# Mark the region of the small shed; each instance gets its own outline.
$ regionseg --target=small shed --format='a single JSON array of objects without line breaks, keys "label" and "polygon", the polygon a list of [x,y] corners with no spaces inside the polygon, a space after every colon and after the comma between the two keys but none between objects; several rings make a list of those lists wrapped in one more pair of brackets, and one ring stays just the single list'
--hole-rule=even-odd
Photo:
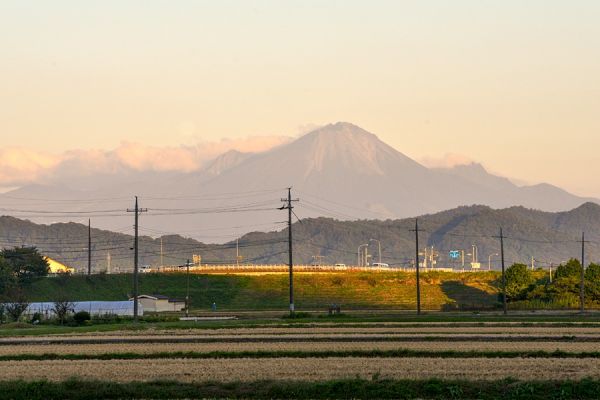
[{"label": "small shed", "polygon": [[152,312],[175,312],[184,310],[186,306],[185,300],[181,299],[171,298],[168,296],[156,294],[151,295],[142,295],[138,296],[138,301],[142,304],[145,311]]}]

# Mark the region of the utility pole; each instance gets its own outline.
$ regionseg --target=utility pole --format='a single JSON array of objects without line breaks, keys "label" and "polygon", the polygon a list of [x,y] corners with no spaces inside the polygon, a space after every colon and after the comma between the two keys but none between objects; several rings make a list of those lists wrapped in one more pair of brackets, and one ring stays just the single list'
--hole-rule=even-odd
[{"label": "utility pole", "polygon": [[531,256],[531,270],[533,271],[535,268],[535,260],[533,256]]},{"label": "utility pole", "polygon": [[288,238],[289,268],[289,304],[290,316],[293,316],[295,311],[294,303],[293,282],[293,245],[292,226],[293,202],[298,202],[300,199],[292,199],[291,194],[291,186],[288,190],[288,194],[287,198],[282,198],[281,201],[287,203],[279,209],[282,210],[288,209]]},{"label": "utility pole", "polygon": [[189,309],[190,303],[189,296],[190,284],[189,280],[190,264],[190,260],[188,259],[186,263],[186,310],[185,314],[187,318],[189,315]]},{"label": "utility pole", "polygon": [[585,281],[585,234],[583,231],[581,241],[581,268],[580,291],[580,312],[584,314],[585,308],[585,303],[584,305],[585,297],[585,289],[584,287]]},{"label": "utility pole", "polygon": [[240,259],[239,254],[239,238],[237,238],[236,241],[236,266],[239,267],[239,263]]},{"label": "utility pole", "polygon": [[164,267],[164,260],[163,243],[163,238],[161,235],[160,240],[160,266],[161,268]]},{"label": "utility pole", "polygon": [[88,275],[91,275],[91,261],[92,257],[91,242],[92,244],[91,237],[91,219],[88,219]]},{"label": "utility pole", "polygon": [[419,232],[420,230],[418,226],[418,219],[415,219],[415,229],[410,231],[415,233],[415,257],[416,279],[417,301],[417,315],[421,315],[421,296],[420,292],[419,259]]},{"label": "utility pole", "polygon": [[552,282],[552,273],[553,263],[551,263],[549,269],[549,280],[551,284]]},{"label": "utility pole", "polygon": [[501,257],[502,280],[502,292],[503,310],[503,314],[507,316],[507,310],[506,287],[505,265],[504,248],[504,238],[507,238],[503,234],[502,228],[500,228],[500,235],[495,237],[500,239]]},{"label": "utility pole", "polygon": [[140,213],[149,211],[145,208],[139,208],[138,202],[138,198],[139,197],[135,196],[135,204],[134,209],[128,209],[127,212],[134,212],[134,256],[133,285],[134,317],[134,321],[137,322],[138,320],[138,279],[139,257],[139,217]]},{"label": "utility pole", "polygon": [[107,274],[111,274],[111,256],[110,252],[111,251],[107,252]]}]

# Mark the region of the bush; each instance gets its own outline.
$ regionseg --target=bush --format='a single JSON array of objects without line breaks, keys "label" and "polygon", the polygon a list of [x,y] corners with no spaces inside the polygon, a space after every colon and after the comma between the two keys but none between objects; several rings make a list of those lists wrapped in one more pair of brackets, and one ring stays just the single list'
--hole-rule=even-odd
[{"label": "bush", "polygon": [[38,312],[36,312],[32,315],[30,323],[31,322],[33,324],[37,324],[41,323],[42,319],[42,314]]},{"label": "bush", "polygon": [[179,321],[179,317],[178,315],[152,314],[148,314],[150,315],[145,315],[140,317],[139,320],[145,322],[151,323],[164,322],[175,322]]},{"label": "bush", "polygon": [[286,314],[281,317],[284,319],[299,319],[310,318],[312,317],[310,313],[304,312],[295,312],[291,314]]},{"label": "bush", "polygon": [[87,321],[91,320],[91,318],[90,314],[86,311],[80,311],[76,313],[75,313],[73,317],[74,321],[79,325],[82,325]]},{"label": "bush", "polygon": [[93,323],[106,324],[112,324],[124,322],[124,320],[129,320],[115,314],[104,314],[102,315],[94,315],[91,319]]}]

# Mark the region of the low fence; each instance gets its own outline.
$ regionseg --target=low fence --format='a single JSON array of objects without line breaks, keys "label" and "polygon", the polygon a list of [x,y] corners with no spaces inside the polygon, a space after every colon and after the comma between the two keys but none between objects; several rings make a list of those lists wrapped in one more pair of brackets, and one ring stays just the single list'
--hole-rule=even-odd
[{"label": "low fence", "polygon": [[[193,273],[200,273],[204,272],[208,273],[217,271],[222,272],[288,272],[289,266],[285,264],[269,265],[271,264],[258,264],[222,265],[218,264],[214,265],[195,265],[189,267],[189,271]],[[294,265],[293,267],[295,272],[332,272],[341,271],[368,272],[415,272],[415,268],[397,267],[367,266],[325,265]],[[188,268],[187,266],[165,266],[161,267],[153,267],[145,269],[144,272],[153,273],[186,272]],[[420,272],[454,272],[458,273],[467,271],[450,268],[421,268]],[[476,272],[479,270],[467,270],[471,272]]]}]

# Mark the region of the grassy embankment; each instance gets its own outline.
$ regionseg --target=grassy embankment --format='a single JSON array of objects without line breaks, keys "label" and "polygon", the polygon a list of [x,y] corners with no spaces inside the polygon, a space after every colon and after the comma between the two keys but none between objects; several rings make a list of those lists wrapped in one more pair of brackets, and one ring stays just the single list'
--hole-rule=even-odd
[{"label": "grassy embankment", "polygon": [[[366,273],[347,272],[343,273],[298,273],[294,276],[296,308],[300,310],[322,310],[332,303],[339,304],[345,309],[414,309],[416,300],[414,274],[401,272],[393,273]],[[195,274],[190,276],[190,295],[193,309],[208,310],[215,301],[219,310],[271,310],[286,309],[288,300],[288,278],[286,274],[246,275],[237,274],[223,275],[203,275]],[[430,310],[474,309],[491,309],[497,305],[496,273],[436,273],[422,274],[422,308]],[[59,296],[66,296],[74,301],[99,300],[125,300],[132,292],[132,275],[95,275],[91,276],[51,277],[38,280],[28,290],[30,301],[52,301]],[[186,274],[145,274],[140,276],[140,294],[163,294],[184,299],[186,291]]]}]

